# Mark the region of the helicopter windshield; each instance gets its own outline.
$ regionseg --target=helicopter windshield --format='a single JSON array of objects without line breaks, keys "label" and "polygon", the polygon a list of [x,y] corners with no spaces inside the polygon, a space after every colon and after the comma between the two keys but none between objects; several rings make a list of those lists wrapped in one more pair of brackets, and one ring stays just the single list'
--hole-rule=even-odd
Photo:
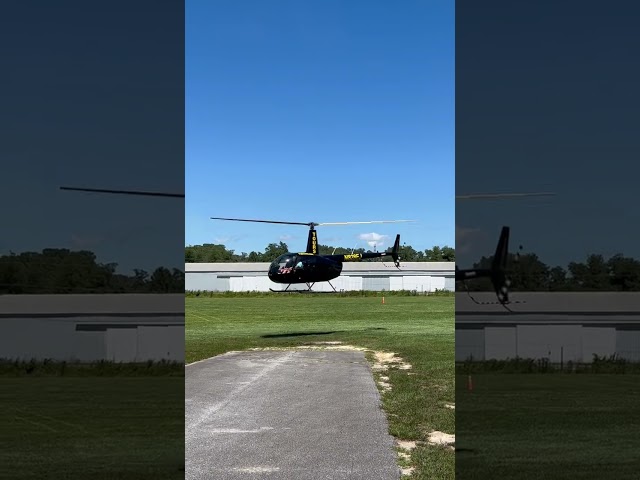
[{"label": "helicopter windshield", "polygon": [[296,256],[292,255],[288,255],[284,254],[286,255],[282,255],[275,260],[272,264],[272,265],[276,265],[280,267],[288,267],[293,266],[294,257]]}]

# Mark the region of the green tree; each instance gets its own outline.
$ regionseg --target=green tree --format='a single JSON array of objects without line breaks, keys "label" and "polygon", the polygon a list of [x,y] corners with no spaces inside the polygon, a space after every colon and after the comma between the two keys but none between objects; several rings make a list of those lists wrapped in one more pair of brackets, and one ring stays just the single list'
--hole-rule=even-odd
[{"label": "green tree", "polygon": [[625,257],[621,254],[618,254],[611,257],[607,263],[609,270],[609,279],[612,286],[615,290],[624,291],[640,291],[640,262],[632,258]]},{"label": "green tree", "polygon": [[279,244],[273,243],[269,244],[266,248],[262,258],[266,262],[270,262],[274,260],[278,257],[288,252],[288,248],[287,244],[286,244],[281,241]]},{"label": "green tree", "polygon": [[590,291],[611,290],[612,285],[609,275],[609,266],[602,255],[591,254],[587,258],[586,263],[582,263],[570,262],[568,269],[571,274],[574,285],[581,290]]}]

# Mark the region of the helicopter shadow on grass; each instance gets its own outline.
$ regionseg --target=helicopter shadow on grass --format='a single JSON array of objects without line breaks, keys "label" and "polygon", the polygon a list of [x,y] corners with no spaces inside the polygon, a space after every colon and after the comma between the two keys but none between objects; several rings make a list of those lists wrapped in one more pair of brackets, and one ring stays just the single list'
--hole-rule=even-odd
[{"label": "helicopter shadow on grass", "polygon": [[387,330],[387,328],[381,327],[369,327],[369,328],[353,330],[340,330],[316,332],[311,331],[309,332],[292,332],[277,334],[271,334],[261,335],[260,338],[282,338],[293,337],[306,336],[329,335],[339,333],[348,333],[368,331],[377,330]]}]

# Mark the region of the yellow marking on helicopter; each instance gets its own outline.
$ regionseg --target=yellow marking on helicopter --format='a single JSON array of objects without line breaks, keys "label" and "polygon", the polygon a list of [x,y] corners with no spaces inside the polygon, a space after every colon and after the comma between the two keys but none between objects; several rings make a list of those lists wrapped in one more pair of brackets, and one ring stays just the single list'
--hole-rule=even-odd
[{"label": "yellow marking on helicopter", "polygon": [[344,261],[357,260],[361,259],[363,255],[359,254],[345,254],[344,257]]}]

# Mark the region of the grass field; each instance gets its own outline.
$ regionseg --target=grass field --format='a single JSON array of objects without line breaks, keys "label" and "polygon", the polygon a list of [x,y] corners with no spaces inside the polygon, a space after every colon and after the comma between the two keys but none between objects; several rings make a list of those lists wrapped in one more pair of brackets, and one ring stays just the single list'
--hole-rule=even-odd
[{"label": "grass field", "polygon": [[442,447],[427,445],[428,435],[432,430],[455,434],[455,412],[444,404],[454,404],[454,296],[386,297],[383,305],[380,297],[354,297],[298,295],[274,295],[270,296],[241,297],[186,298],[186,359],[187,363],[221,354],[228,351],[256,348],[294,347],[317,342],[337,341],[375,351],[393,352],[412,367],[408,371],[392,366],[385,374],[392,389],[382,393],[383,404],[390,423],[390,433],[399,439],[422,442],[412,452],[408,464],[415,467],[412,479],[454,479],[455,453]]},{"label": "grass field", "polygon": [[0,478],[25,479],[57,478],[126,479],[184,479],[184,376],[90,376],[90,372],[79,372],[71,376],[11,374],[0,376],[0,446]]},{"label": "grass field", "polygon": [[495,479],[508,478],[529,479],[552,478],[591,479],[640,479],[640,375],[584,374],[559,374],[476,374],[472,376],[473,390],[467,390],[467,375],[458,375],[456,381],[456,419],[458,426],[456,441],[457,479]]}]

